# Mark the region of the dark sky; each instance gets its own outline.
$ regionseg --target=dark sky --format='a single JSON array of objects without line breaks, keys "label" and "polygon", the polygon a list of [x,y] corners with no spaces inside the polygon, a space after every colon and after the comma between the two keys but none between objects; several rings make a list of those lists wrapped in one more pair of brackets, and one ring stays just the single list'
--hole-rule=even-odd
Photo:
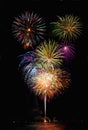
[{"label": "dark sky", "polygon": [[[1,68],[0,66],[1,72],[1,85],[0,85],[2,89],[1,93],[2,105],[3,115],[4,113],[6,114],[8,119],[12,119],[17,118],[24,117],[28,115],[30,116],[30,111],[34,108],[36,107],[36,100],[35,96],[31,93],[29,92],[28,88],[24,84],[18,71],[18,65],[17,58],[18,54],[24,53],[23,52],[23,50],[18,43],[13,37],[11,30],[12,23],[15,16],[17,16],[25,11],[32,11],[41,15],[45,19],[48,24],[52,21],[56,20],[56,16],[58,15],[63,16],[66,14],[73,14],[79,16],[81,20],[83,26],[82,31],[82,33],[79,39],[77,40],[76,45],[77,52],[75,60],[69,65],[72,77],[72,82],[71,86],[68,90],[63,96],[59,96],[53,99],[51,102],[47,103],[47,113],[50,115],[54,115],[58,117],[69,118],[80,118],[85,119],[87,114],[87,97],[88,99],[87,88],[88,84],[87,82],[88,60],[87,42],[88,40],[88,13],[87,15],[88,10],[85,3],[80,0],[53,0],[49,2],[49,0],[29,0],[21,1],[23,0],[13,1],[4,1],[0,3],[0,23],[1,21],[0,28],[1,36],[0,53],[0,62]],[[37,100],[40,109],[44,109],[42,107],[43,103],[38,99]]]}]

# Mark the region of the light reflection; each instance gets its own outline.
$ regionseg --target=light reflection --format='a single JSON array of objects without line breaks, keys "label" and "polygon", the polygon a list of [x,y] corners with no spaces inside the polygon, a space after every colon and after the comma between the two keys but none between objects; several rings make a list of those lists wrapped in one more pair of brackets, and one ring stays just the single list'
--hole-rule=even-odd
[{"label": "light reflection", "polygon": [[[67,130],[65,128],[67,127],[63,124],[61,124],[57,123],[59,124],[55,123],[49,123],[45,122],[47,123],[43,122],[45,123],[42,122],[40,123],[34,123],[33,125],[29,125],[27,128],[31,130]],[[69,128],[68,130],[70,130]],[[26,130],[26,129],[25,128],[25,130]]]},{"label": "light reflection", "polygon": [[61,125],[57,124],[59,125],[52,123],[45,123],[43,124],[39,124],[37,130],[64,130],[64,125],[63,125],[59,124]]}]

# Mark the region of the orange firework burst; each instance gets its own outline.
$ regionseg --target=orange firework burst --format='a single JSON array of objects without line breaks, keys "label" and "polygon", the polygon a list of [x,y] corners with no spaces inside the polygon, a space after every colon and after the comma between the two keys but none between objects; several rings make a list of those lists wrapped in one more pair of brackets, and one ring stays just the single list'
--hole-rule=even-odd
[{"label": "orange firework burst", "polygon": [[49,99],[53,97],[56,93],[62,93],[64,89],[68,87],[70,82],[69,73],[67,73],[67,72],[60,69],[54,69],[56,70],[47,71],[43,70],[39,72],[39,73],[33,80],[35,84],[35,87],[34,85],[33,90],[36,94],[37,95],[43,96],[46,95]]}]

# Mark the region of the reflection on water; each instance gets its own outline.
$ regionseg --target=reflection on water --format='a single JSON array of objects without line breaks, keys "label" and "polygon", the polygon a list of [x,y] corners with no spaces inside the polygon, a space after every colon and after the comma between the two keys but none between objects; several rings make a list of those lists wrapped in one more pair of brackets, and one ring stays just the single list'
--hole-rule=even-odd
[{"label": "reflection on water", "polygon": [[35,124],[31,124],[24,127],[15,127],[15,129],[14,130],[72,130],[68,128],[69,129],[66,129],[66,126],[62,124],[57,123],[59,124],[55,123],[33,123]]},{"label": "reflection on water", "polygon": [[39,124],[37,130],[64,130],[64,126],[62,125],[58,125],[51,123],[47,124],[47,123],[43,124]]},{"label": "reflection on water", "polygon": [[81,121],[71,121],[67,122],[69,121],[63,122],[56,122],[58,123],[53,122],[47,123],[42,122],[34,123],[36,122],[28,123],[29,122],[24,123],[20,122],[22,123],[16,123],[15,121],[14,125],[10,125],[11,129],[12,130],[87,130],[86,127],[88,124],[88,122],[84,122],[83,120]]}]

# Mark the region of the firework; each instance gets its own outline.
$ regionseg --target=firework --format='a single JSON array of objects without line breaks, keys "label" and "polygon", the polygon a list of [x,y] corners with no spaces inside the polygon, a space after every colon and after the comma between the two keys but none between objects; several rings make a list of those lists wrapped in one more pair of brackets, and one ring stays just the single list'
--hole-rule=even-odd
[{"label": "firework", "polygon": [[[37,55],[38,54],[32,51],[30,52],[28,52],[19,56],[19,57],[21,60],[19,66],[19,67],[22,71],[24,79],[24,80],[27,85],[31,90],[33,92],[41,98],[43,97],[44,99],[44,121],[46,121],[46,100],[49,99],[53,98],[55,95],[59,93],[60,94],[64,92],[65,88],[68,88],[70,81],[70,77],[69,73],[60,69],[55,69],[51,67],[47,67],[47,70],[46,67],[40,62],[38,62]],[[54,52],[57,47],[53,50],[51,49],[56,56],[57,54],[59,54]],[[49,47],[48,49],[50,49]],[[55,63],[57,63],[56,61]]]},{"label": "firework", "polygon": [[52,27],[53,29],[52,30],[52,34],[57,37],[59,37],[59,39],[69,39],[67,40],[73,39],[77,39],[80,34],[81,30],[81,24],[79,20],[80,20],[79,17],[71,15],[66,15],[63,17],[58,16],[58,21],[56,22],[51,22]]},{"label": "firework", "polygon": [[30,51],[24,54],[19,55],[18,58],[20,61],[18,68],[22,73],[24,80],[24,81],[28,86],[29,88],[29,83],[33,82],[32,79],[32,77],[35,77],[40,70],[41,68],[42,70],[42,65],[37,63],[36,60],[36,53],[34,51]]},{"label": "firework", "polygon": [[42,17],[38,16],[38,15],[33,13],[25,12],[25,13],[15,18],[14,22],[13,20],[12,29],[13,35],[16,37],[19,42],[21,42],[21,43],[24,48],[25,49],[31,46],[37,44],[35,43],[39,43],[43,38],[44,40],[44,36],[46,29],[46,27],[45,22]]},{"label": "firework", "polygon": [[28,52],[24,54],[19,55],[18,58],[20,60],[19,67],[18,65],[19,70],[21,70],[23,75],[26,77],[24,78],[26,82],[26,78],[29,73],[30,73],[33,68],[34,64],[35,66],[36,59],[36,55],[33,51],[29,51],[31,52]]},{"label": "firework", "polygon": [[47,40],[49,41],[44,41],[37,47],[36,52],[37,61],[42,64],[42,65],[48,67],[46,66],[53,67],[51,66],[61,65],[62,63],[62,56],[63,58],[62,54],[59,49],[57,42],[56,42],[52,40]]},{"label": "firework", "polygon": [[21,66],[28,65],[30,63],[34,63],[36,58],[36,54],[32,51],[30,51],[24,54],[19,55],[18,58],[20,60],[19,69]]},{"label": "firework", "polygon": [[46,68],[42,66],[44,65],[38,63],[36,59],[36,53],[32,51],[30,52],[28,52],[22,55],[19,55],[20,61],[21,59],[19,66],[19,67],[22,71],[24,78],[25,83],[33,90],[36,95],[44,96],[42,95],[46,94],[48,98],[52,98],[55,94],[59,92],[60,94],[63,89],[64,91],[64,87],[65,89],[69,84],[70,79],[69,78],[69,74],[67,72],[60,69],[51,69],[53,68],[44,69]]},{"label": "firework", "polygon": [[34,84],[33,88],[32,88],[36,95],[39,95],[44,97],[45,94],[49,99],[53,97],[54,95],[58,93],[60,94],[64,92],[64,89],[68,87],[70,82],[69,74],[67,72],[60,69],[56,69],[52,71],[51,69],[51,71],[41,70],[40,71],[36,76],[37,77],[32,77],[33,79],[31,80],[35,83]]},{"label": "firework", "polygon": [[67,62],[71,60],[75,57],[75,48],[73,44],[68,42],[62,42],[59,47],[61,52],[63,53],[63,60],[67,61]]}]

